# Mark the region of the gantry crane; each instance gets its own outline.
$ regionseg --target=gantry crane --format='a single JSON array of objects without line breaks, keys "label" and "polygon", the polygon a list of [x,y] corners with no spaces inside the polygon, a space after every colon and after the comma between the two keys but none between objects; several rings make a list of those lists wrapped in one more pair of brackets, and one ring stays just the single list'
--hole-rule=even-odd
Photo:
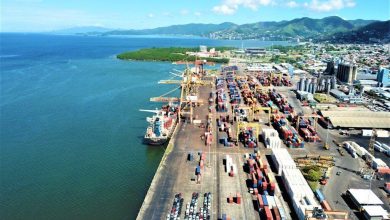
[{"label": "gantry crane", "polygon": [[259,123],[248,122],[242,121],[238,121],[237,124],[237,129],[236,133],[237,131],[236,137],[238,141],[239,139],[239,134],[241,129],[246,128],[250,128],[248,127],[255,129],[256,133],[255,134],[256,140],[258,139],[259,131],[260,131],[260,127],[261,127]]},{"label": "gantry crane", "polygon": [[[171,102],[179,102],[179,110],[178,108],[179,122],[184,115],[189,115],[191,123],[193,119],[193,104],[199,104],[203,103],[203,100],[198,99],[198,90],[199,86],[206,85],[211,85],[214,83],[211,81],[205,81],[201,80],[199,75],[191,71],[187,63],[187,68],[183,71],[181,75],[171,73],[177,77],[183,78],[180,80],[176,80],[172,79],[168,80],[163,80],[159,81],[159,84],[178,84],[181,86],[159,97],[154,97],[150,99],[151,101],[164,102],[166,101]],[[181,93],[180,98],[172,97],[164,97],[164,95],[168,94],[181,87]]]},{"label": "gantry crane", "polygon": [[247,111],[248,113],[247,118],[249,122],[254,121],[254,117],[256,112],[263,110],[263,111],[267,111],[268,117],[268,122],[270,125],[271,121],[271,108],[269,107],[263,107],[258,105],[255,105],[251,106],[239,106],[238,109],[248,110]]},{"label": "gantry crane", "polygon": [[252,107],[253,113],[253,117],[255,113],[262,110],[264,111],[268,111],[268,122],[270,126],[271,124],[271,108],[269,107],[264,107],[257,105],[258,106],[254,106]]},{"label": "gantry crane", "polygon": [[313,115],[300,115],[296,116],[298,117],[296,125],[296,130],[300,129],[299,128],[300,117],[301,118],[314,118],[314,128],[317,129],[317,121],[319,117],[320,119],[320,116],[318,115],[311,114]]}]

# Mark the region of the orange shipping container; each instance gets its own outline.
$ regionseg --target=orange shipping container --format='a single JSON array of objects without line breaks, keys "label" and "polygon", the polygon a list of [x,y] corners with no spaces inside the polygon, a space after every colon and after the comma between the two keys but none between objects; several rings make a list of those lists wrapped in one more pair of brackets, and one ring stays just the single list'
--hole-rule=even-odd
[{"label": "orange shipping container", "polygon": [[241,197],[240,193],[237,193],[236,197],[237,199],[237,204],[241,204]]},{"label": "orange shipping container", "polygon": [[379,167],[377,170],[378,174],[383,174],[381,175],[386,174],[390,174],[390,168],[386,167]]},{"label": "orange shipping container", "polygon": [[324,199],[321,203],[321,205],[325,211],[331,211],[331,209],[327,201],[325,200]]}]

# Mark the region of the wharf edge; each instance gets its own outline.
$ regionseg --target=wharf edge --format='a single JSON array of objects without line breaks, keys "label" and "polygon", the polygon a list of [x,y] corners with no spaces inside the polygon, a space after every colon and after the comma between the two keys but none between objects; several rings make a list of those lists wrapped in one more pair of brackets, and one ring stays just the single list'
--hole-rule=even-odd
[{"label": "wharf edge", "polygon": [[181,122],[178,122],[175,127],[172,135],[169,141],[166,149],[153,178],[149,188],[137,216],[136,220],[140,220],[144,219],[144,213],[147,209],[155,191],[154,188],[157,187],[156,185],[160,178],[161,169],[162,169],[167,157],[172,151],[174,147],[174,143],[176,138],[177,132],[177,130],[180,126]]}]

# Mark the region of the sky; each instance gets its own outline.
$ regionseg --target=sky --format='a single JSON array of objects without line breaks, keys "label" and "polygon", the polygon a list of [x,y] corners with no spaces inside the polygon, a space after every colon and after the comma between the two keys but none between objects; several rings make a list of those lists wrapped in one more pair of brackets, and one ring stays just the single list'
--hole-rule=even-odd
[{"label": "sky", "polygon": [[347,20],[359,19],[390,20],[390,0],[0,0],[1,8],[1,32],[32,32],[49,31],[73,27],[88,26],[98,26],[116,29],[140,29],[160,27],[176,24],[199,23],[213,23],[232,22],[237,24],[252,23],[260,21],[274,21],[289,20],[302,17],[321,18],[328,16],[338,16]]}]

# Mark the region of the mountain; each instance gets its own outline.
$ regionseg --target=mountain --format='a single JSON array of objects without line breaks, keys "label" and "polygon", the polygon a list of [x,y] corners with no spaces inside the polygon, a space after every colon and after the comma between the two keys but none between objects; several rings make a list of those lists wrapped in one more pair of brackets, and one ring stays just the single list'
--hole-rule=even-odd
[{"label": "mountain", "polygon": [[378,22],[378,20],[369,20],[358,19],[354,20],[348,20],[348,22],[352,24],[356,27],[362,27],[375,22]]},{"label": "mountain", "polygon": [[112,29],[96,26],[83,26],[79,27],[75,27],[64,29],[56,30],[51,32],[51,33],[58,34],[77,34],[96,33],[102,33],[110,31],[112,31]]},{"label": "mountain", "polygon": [[252,38],[257,38],[274,36],[295,37],[299,36],[302,37],[312,37],[324,33],[344,31],[353,29],[354,25],[340,18],[340,17],[333,16],[320,19],[314,19],[306,17],[290,20],[292,21],[270,22],[259,22],[251,24],[247,24],[241,25],[226,31],[231,33],[229,35],[238,35],[243,38],[248,38],[249,35],[251,39]]},{"label": "mountain", "polygon": [[386,21],[381,21],[375,22],[359,28],[355,30],[344,32],[340,32],[333,35],[329,35],[319,40],[324,40],[333,42],[338,43],[367,43],[372,42],[374,43],[379,42],[386,43],[390,43],[390,20]]},{"label": "mountain", "polygon": [[112,30],[104,28],[91,26],[92,27],[79,27],[61,30],[53,32],[63,34],[76,34],[80,33],[87,34],[116,35],[189,35],[207,37],[218,39],[253,39],[276,40],[312,39],[316,41],[335,41],[336,37],[340,37],[340,39],[353,39],[352,35],[364,35],[363,41],[372,38],[383,39],[382,32],[387,30],[384,23],[379,21],[358,19],[354,20],[345,20],[337,16],[332,16],[319,19],[314,19],[306,17],[285,21],[269,21],[252,23],[239,25],[229,22],[218,24],[208,24],[194,23],[179,25],[173,25],[165,27],[161,27],[150,29],[137,30],[133,29],[129,30]]},{"label": "mountain", "polygon": [[306,17],[294,19],[289,21],[281,21],[277,22],[273,21],[259,22],[239,25],[229,22],[218,24],[198,24],[194,23],[181,25],[175,25],[151,29],[137,30],[116,30],[103,33],[109,35],[155,35],[159,34],[170,35],[191,35],[215,38],[218,39],[255,39],[278,40],[286,40],[294,38],[320,38],[324,35],[350,31],[374,22],[374,20],[364,20],[360,19],[348,21],[336,16],[331,16],[320,19],[314,19]]},{"label": "mountain", "polygon": [[218,24],[198,24],[194,23],[182,25],[174,25],[165,27],[161,27],[152,29],[136,30],[128,30],[120,31],[122,30],[112,31],[107,32],[104,34],[111,35],[156,35],[160,34],[175,35],[189,35],[204,36],[208,36],[208,34],[212,32],[224,30],[229,29],[238,25],[228,22]]}]

